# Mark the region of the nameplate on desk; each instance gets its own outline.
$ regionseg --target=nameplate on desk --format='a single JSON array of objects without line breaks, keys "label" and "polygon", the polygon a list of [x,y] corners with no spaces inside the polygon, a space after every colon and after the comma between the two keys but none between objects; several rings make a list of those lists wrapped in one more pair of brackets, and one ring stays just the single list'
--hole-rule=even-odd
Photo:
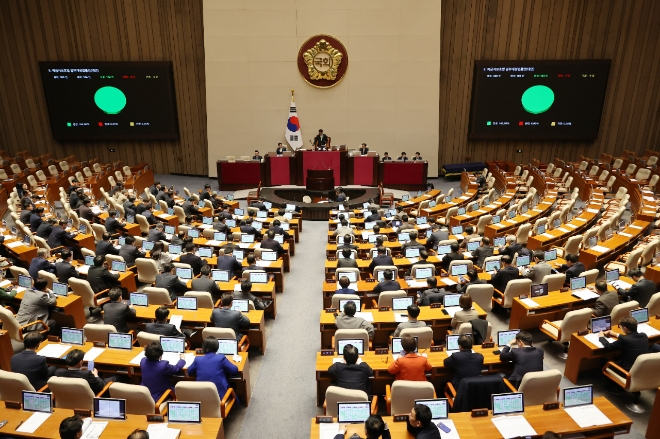
[{"label": "nameplate on desk", "polygon": [[443,304],[435,302],[437,303],[431,303],[430,306],[431,309],[441,308]]},{"label": "nameplate on desk", "polygon": [[375,355],[385,355],[389,354],[389,349],[387,348],[375,348]]},{"label": "nameplate on desk", "polygon": [[448,273],[444,272],[439,275],[442,277],[448,277],[449,275]]},{"label": "nameplate on desk", "polygon": [[92,411],[88,409],[74,409],[74,414],[84,418],[87,418],[92,416]]},{"label": "nameplate on desk", "polygon": [[337,310],[337,308],[326,308],[325,311],[327,313],[335,313]]},{"label": "nameplate on desk", "polygon": [[481,344],[482,348],[493,348],[494,346],[494,342],[485,342]]},{"label": "nameplate on desk", "polygon": [[164,415],[158,414],[147,414],[146,416],[147,422],[164,422]]},{"label": "nameplate on desk", "polygon": [[316,422],[317,424],[324,423],[333,423],[333,418],[332,416],[318,415],[316,417]]},{"label": "nameplate on desk", "polygon": [[169,309],[175,309],[176,307],[176,305],[174,304],[164,304],[163,306]]},{"label": "nameplate on desk", "polygon": [[328,261],[334,262],[337,261],[337,258],[335,257],[330,257],[329,256]]},{"label": "nameplate on desk", "polygon": [[401,414],[397,415],[393,415],[393,422],[407,422],[409,417],[408,414]]},{"label": "nameplate on desk", "polygon": [[528,297],[528,295],[520,295],[519,298],[519,299],[523,300],[521,299],[527,299]]},{"label": "nameplate on desk", "polygon": [[195,351],[195,355],[204,355],[204,351],[203,348],[196,348]]},{"label": "nameplate on desk", "polygon": [[589,334],[589,330],[587,329],[583,330],[581,330],[577,332],[578,334],[578,336],[587,336],[585,335]]},{"label": "nameplate on desk", "polygon": [[93,342],[93,344],[94,347],[104,348],[106,347],[106,343],[102,341],[97,341]]},{"label": "nameplate on desk", "polygon": [[383,307],[379,307],[379,311],[381,312],[385,311],[389,311],[391,309],[387,306],[381,306]]},{"label": "nameplate on desk", "polygon": [[369,282],[374,282],[377,280],[373,278],[369,278],[364,281]]},{"label": "nameplate on desk", "polygon": [[5,406],[6,408],[17,409],[21,409],[22,405],[21,402],[15,401],[5,401]]},{"label": "nameplate on desk", "polygon": [[321,349],[321,356],[333,356],[334,354],[334,350],[332,349]]},{"label": "nameplate on desk", "polygon": [[561,287],[560,290],[561,293],[566,292],[570,289],[567,287]]},{"label": "nameplate on desk", "polygon": [[363,260],[368,261],[371,259],[367,256],[364,256],[362,259]]},{"label": "nameplate on desk", "polygon": [[488,414],[489,410],[485,408],[481,409],[473,409],[471,412],[471,417],[484,417],[488,416]]},{"label": "nameplate on desk", "polygon": [[325,281],[330,284],[336,283],[336,280],[334,279],[329,279]]},{"label": "nameplate on desk", "polygon": [[406,276],[405,275],[404,280],[409,281],[410,281],[414,280],[412,276]]},{"label": "nameplate on desk", "polygon": [[543,410],[552,410],[559,409],[560,405],[559,402],[546,402],[548,403],[543,403]]},{"label": "nameplate on desk", "polygon": [[59,343],[60,342],[60,338],[58,336],[54,336],[50,335],[47,337],[47,341],[55,343]]},{"label": "nameplate on desk", "polygon": [[404,255],[400,254],[398,255],[397,256],[396,254],[395,259],[403,259],[404,257]]},{"label": "nameplate on desk", "polygon": [[430,349],[431,352],[442,352],[444,350],[443,346],[431,346]]}]

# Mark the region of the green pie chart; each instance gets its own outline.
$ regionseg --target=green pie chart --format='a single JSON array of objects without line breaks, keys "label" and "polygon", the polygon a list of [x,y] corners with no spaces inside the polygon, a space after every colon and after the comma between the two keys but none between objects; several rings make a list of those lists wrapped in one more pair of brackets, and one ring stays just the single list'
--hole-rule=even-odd
[{"label": "green pie chart", "polygon": [[116,87],[108,86],[104,86],[96,91],[94,98],[95,104],[103,111],[108,114],[118,114],[126,105],[126,97],[124,93]]},{"label": "green pie chart", "polygon": [[548,110],[554,102],[554,92],[549,87],[542,85],[536,85],[527,89],[523,94],[521,100],[524,109],[528,112],[534,114],[539,114]]}]

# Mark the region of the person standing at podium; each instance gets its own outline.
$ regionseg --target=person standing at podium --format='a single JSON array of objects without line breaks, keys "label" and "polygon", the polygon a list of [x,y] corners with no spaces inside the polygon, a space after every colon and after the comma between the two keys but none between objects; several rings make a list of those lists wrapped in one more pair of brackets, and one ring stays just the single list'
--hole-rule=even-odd
[{"label": "person standing at podium", "polygon": [[369,148],[368,148],[366,143],[362,143],[361,147],[360,147],[359,151],[361,156],[367,155]]},{"label": "person standing at podium", "polygon": [[276,150],[276,155],[280,156],[281,154],[282,156],[285,151],[286,153],[286,149],[281,142],[277,144],[279,145],[278,146]]},{"label": "person standing at podium", "polygon": [[314,145],[316,149],[321,150],[327,150],[328,140],[328,136],[323,133],[323,129],[319,129],[318,134],[314,139]]}]

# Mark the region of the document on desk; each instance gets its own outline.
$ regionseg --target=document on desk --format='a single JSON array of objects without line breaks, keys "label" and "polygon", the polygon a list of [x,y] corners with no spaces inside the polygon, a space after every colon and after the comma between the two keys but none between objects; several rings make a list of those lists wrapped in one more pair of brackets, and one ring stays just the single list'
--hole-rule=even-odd
[{"label": "document on desk", "polygon": [[11,285],[13,283],[9,280],[5,280],[1,282],[0,283],[0,288],[5,288]]},{"label": "document on desk", "polygon": [[77,269],[77,271],[81,274],[87,275],[90,267],[91,266],[85,265],[81,266],[80,265]]},{"label": "document on desk", "polygon": [[[599,342],[599,338],[598,333],[591,333],[584,336],[584,338],[592,344],[598,347],[598,348],[602,348],[604,347],[600,341]],[[605,338],[609,341],[608,342],[612,343],[616,341],[616,339],[608,337]]]},{"label": "document on desk", "polygon": [[437,422],[436,426],[441,423],[450,429],[450,432],[447,433],[439,429],[440,433],[441,439],[461,439],[457,431],[453,421],[450,419],[444,419]]},{"label": "document on desk", "polygon": [[632,237],[634,235],[622,232],[619,232],[616,234],[628,237]]},{"label": "document on desk", "polygon": [[24,245],[22,241],[14,241],[16,242],[12,242],[5,244],[5,245],[10,248],[13,248]]},{"label": "document on desk", "polygon": [[219,246],[221,243],[221,241],[211,240],[207,240],[205,244],[203,245],[210,246]]},{"label": "document on desk", "polygon": [[587,208],[586,211],[590,213],[596,214],[600,211],[596,209]]},{"label": "document on desk", "polygon": [[560,227],[561,228],[557,228],[557,230],[563,233],[567,233],[571,232],[567,229]]},{"label": "document on desk", "polygon": [[177,429],[169,428],[167,423],[162,424],[149,424],[147,428],[147,432],[149,433],[150,437],[162,439],[176,439],[180,434],[181,430]]},{"label": "document on desk", "polygon": [[586,222],[587,220],[585,218],[581,218],[579,217],[574,219],[582,222]]},{"label": "document on desk", "polygon": [[25,421],[21,425],[16,431],[23,433],[34,433],[51,415],[51,413],[36,412]]},{"label": "document on desk", "polygon": [[604,253],[610,251],[610,249],[609,248],[604,246],[597,245],[592,247],[588,250],[592,250],[599,253]]},{"label": "document on desk", "polygon": [[492,421],[502,436],[506,439],[522,436],[533,436],[538,434],[524,417],[525,416],[519,415],[514,416],[504,416],[492,418]]},{"label": "document on desk", "polygon": [[462,309],[461,308],[460,306],[452,306],[448,307],[445,307],[444,310],[453,318],[456,312],[457,312]]},{"label": "document on desk", "polygon": [[48,344],[43,348],[38,351],[37,354],[38,355],[50,358],[61,358],[68,350],[72,348],[72,345],[64,344]]},{"label": "document on desk", "polygon": [[444,284],[450,286],[455,285],[458,283],[449,278],[443,278],[441,279]]},{"label": "document on desk", "polygon": [[172,315],[169,320],[169,323],[173,325],[180,331],[180,328],[182,321],[183,316],[179,315]]},{"label": "document on desk", "polygon": [[588,300],[592,299],[597,298],[600,296],[596,293],[595,293],[588,289],[585,288],[583,289],[576,290],[571,292],[572,295],[578,297],[582,300]]},{"label": "document on desk", "polygon": [[334,439],[335,436],[340,433],[340,427],[338,423],[323,423],[319,425],[319,439]]},{"label": "document on desk", "polygon": [[407,314],[400,314],[396,312],[395,313],[395,320],[398,324],[399,323],[407,322],[408,320]]},{"label": "document on desk", "polygon": [[356,317],[360,317],[369,322],[373,322],[374,321],[372,312],[356,312],[355,315]]},{"label": "document on desk", "polygon": [[520,299],[520,301],[528,307],[533,308],[540,307],[540,305],[532,299],[528,298],[526,299]]},{"label": "document on desk", "polygon": [[660,331],[645,323],[641,323],[643,324],[639,324],[637,328],[638,332],[643,333],[644,333],[649,337],[660,335]]},{"label": "document on desk", "polygon": [[83,361],[93,361],[107,349],[103,348],[94,347],[87,351],[84,355]]},{"label": "document on desk", "polygon": [[455,235],[454,235],[457,240],[463,240],[464,238],[465,237],[461,234],[457,234]]},{"label": "document on desk", "polygon": [[540,236],[543,236],[547,238],[550,238],[551,239],[555,237],[554,235],[548,233],[544,233]]},{"label": "document on desk", "polygon": [[428,286],[426,282],[427,281],[420,281],[408,280],[407,283],[409,287],[414,288],[419,288],[426,287]]},{"label": "document on desk", "polygon": [[271,266],[271,261],[256,261],[256,263],[258,267],[267,268]]},{"label": "document on desk", "polygon": [[617,281],[612,281],[611,284],[614,288],[628,289],[632,287],[632,284],[629,283],[621,280],[615,280]]},{"label": "document on desk", "polygon": [[631,224],[627,227],[635,228],[636,229],[640,229],[640,231],[643,227]]},{"label": "document on desk", "polygon": [[140,365],[141,359],[145,357],[145,355],[144,351],[141,351],[138,355],[129,361],[129,365],[130,364]]},{"label": "document on desk", "polygon": [[82,438],[85,439],[94,439],[99,438],[108,424],[108,422],[92,422],[84,431]]},{"label": "document on desk", "polygon": [[567,408],[566,407],[565,412],[582,428],[593,426],[612,424],[612,421],[599,409],[594,404]]}]

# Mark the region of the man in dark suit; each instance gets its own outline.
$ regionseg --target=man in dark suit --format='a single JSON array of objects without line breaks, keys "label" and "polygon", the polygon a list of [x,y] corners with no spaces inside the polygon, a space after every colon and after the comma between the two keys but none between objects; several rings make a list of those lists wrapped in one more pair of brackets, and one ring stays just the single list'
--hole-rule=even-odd
[{"label": "man in dark suit", "polygon": [[288,232],[281,227],[281,221],[277,219],[275,219],[272,224],[271,230],[277,235],[282,235],[285,241],[291,238],[291,236]]},{"label": "man in dark suit", "polygon": [[73,179],[71,182],[71,185],[68,187],[67,192],[67,196],[70,196],[72,192],[77,190],[79,187],[79,183],[77,179]]},{"label": "man in dark suit", "polygon": [[233,256],[233,247],[224,247],[224,256],[218,256],[217,263],[217,268],[223,270],[228,270],[230,279],[234,276],[239,276],[242,271],[242,266],[240,262],[236,260]]},{"label": "man in dark suit", "polygon": [[450,246],[451,252],[444,255],[442,259],[442,267],[445,271],[449,271],[449,266],[452,261],[459,260],[464,260],[464,255],[458,252],[460,248],[458,244],[451,244]]},{"label": "man in dark suit", "polygon": [[328,136],[324,134],[323,129],[319,129],[318,131],[318,135],[314,138],[314,144],[316,149],[327,149],[328,137]]},{"label": "man in dark suit", "polygon": [[355,290],[351,288],[349,288],[350,286],[350,281],[348,277],[344,275],[343,275],[339,278],[338,282],[341,287],[342,288],[337,289],[333,294],[356,294]]},{"label": "man in dark suit", "polygon": [[144,203],[143,202],[142,198],[137,198],[135,199],[139,202],[134,207],[135,212],[136,216],[138,214],[142,215],[147,208],[147,205]]},{"label": "man in dark suit", "polygon": [[335,378],[337,386],[346,389],[361,390],[368,395],[370,394],[370,379],[374,374],[370,366],[366,362],[356,363],[359,357],[357,348],[351,344],[346,344],[343,349],[343,362],[333,363],[328,370],[328,373]]},{"label": "man in dark suit", "polygon": [[640,307],[646,307],[652,295],[656,293],[655,283],[652,281],[644,278],[640,269],[634,269],[629,271],[628,276],[632,278],[635,282],[627,291],[621,288],[617,290],[618,294],[622,296],[623,301],[628,301],[633,300],[638,302]]},{"label": "man in dark suit", "polygon": [[51,273],[56,274],[56,269],[55,265],[51,263],[46,259],[48,251],[41,248],[37,250],[37,257],[33,258],[31,262],[28,270],[31,277],[36,280],[39,276],[38,271],[42,270]]},{"label": "man in dark suit", "polygon": [[155,242],[161,240],[166,240],[166,235],[164,232],[164,224],[159,222],[156,226],[150,229],[148,235],[147,240],[151,242]]},{"label": "man in dark suit", "polygon": [[94,215],[91,208],[90,209],[91,200],[87,198],[82,201],[80,207],[79,205],[78,211],[79,217],[87,220],[91,222],[94,220]]},{"label": "man in dark suit", "polygon": [[384,270],[383,275],[384,280],[378,283],[373,290],[374,293],[379,294],[384,291],[396,291],[402,289],[398,281],[393,280],[394,274],[394,270]]},{"label": "man in dark suit", "polygon": [[253,253],[246,256],[245,259],[248,265],[242,269],[245,271],[265,271],[265,269],[261,267],[259,267],[256,263],[256,258]]},{"label": "man in dark suit", "polygon": [[582,262],[578,261],[578,254],[568,254],[564,257],[567,263],[560,266],[559,271],[564,271],[566,275],[565,283],[570,286],[570,280],[575,277],[577,277],[586,270]]},{"label": "man in dark suit", "polygon": [[221,232],[226,234],[230,234],[231,233],[231,229],[230,227],[226,225],[226,218],[222,217],[218,217],[218,221],[213,222],[212,226],[214,231]]},{"label": "man in dark suit", "polygon": [[536,250],[533,254],[535,265],[531,265],[523,270],[523,276],[531,280],[533,285],[537,285],[542,283],[543,278],[547,275],[551,274],[552,270],[552,266],[544,261],[545,253],[543,250]]},{"label": "man in dark suit", "polygon": [[240,341],[243,335],[240,331],[249,329],[250,320],[239,311],[233,310],[231,308],[233,300],[232,294],[226,293],[222,295],[221,301],[222,307],[213,309],[211,317],[215,327],[228,328],[233,329],[236,335],[236,339]]},{"label": "man in dark suit", "polygon": [[359,151],[360,155],[367,155],[369,148],[368,148],[366,143],[362,143],[361,148],[360,146]]},{"label": "man in dark suit", "polygon": [[37,390],[44,386],[57,369],[57,366],[47,366],[46,357],[37,355],[36,351],[43,339],[41,335],[37,330],[26,334],[23,339],[25,350],[13,355],[10,362],[12,372],[24,374],[32,386]]},{"label": "man in dark suit", "polygon": [[179,331],[175,325],[167,323],[168,318],[169,314],[169,309],[163,305],[155,310],[155,315],[156,323],[147,323],[145,326],[145,332],[164,336],[175,337],[183,337],[184,335]]},{"label": "man in dark suit", "polygon": [[401,154],[398,158],[397,161],[401,161],[405,162],[409,160],[408,159],[406,152],[401,152]]},{"label": "man in dark suit", "polygon": [[136,197],[133,195],[129,195],[128,199],[122,205],[122,206],[124,210],[125,217],[129,217],[130,216],[135,217],[136,213],[136,207],[134,203],[135,203]]},{"label": "man in dark suit", "polygon": [[[544,355],[543,351],[532,346],[533,339],[531,334],[526,331],[521,331],[516,335],[515,339],[510,341],[508,346],[503,347],[500,356],[500,361],[512,361],[514,364],[514,369],[512,373],[508,378],[517,389],[521,380],[527,372],[543,371],[543,359]],[[515,343],[518,347],[518,349],[511,348]]]},{"label": "man in dark suit", "polygon": [[485,260],[488,257],[493,256],[494,248],[490,245],[491,241],[489,237],[482,237],[480,245],[478,248],[471,252],[472,256],[473,263],[478,267],[483,268]]},{"label": "man in dark suit", "polygon": [[606,281],[600,280],[595,283],[596,292],[601,295],[596,301],[592,309],[592,314],[597,317],[600,317],[610,315],[613,308],[619,304],[619,295],[617,291],[609,291]]},{"label": "man in dark suit", "polygon": [[161,189],[162,185],[161,185],[160,181],[155,181],[153,186],[150,190],[151,194],[155,196],[161,191]]},{"label": "man in dark suit", "polygon": [[383,159],[382,157],[382,162],[388,161],[392,161],[392,158],[390,157],[388,152],[384,152]]},{"label": "man in dark suit", "polygon": [[507,235],[506,240],[508,245],[504,247],[499,247],[499,253],[502,255],[506,255],[510,256],[513,260],[515,254],[519,252],[523,245],[517,243],[515,235]]},{"label": "man in dark suit", "polygon": [[415,155],[412,160],[415,161],[423,161],[423,159],[420,153],[421,152],[416,152]]},{"label": "man in dark suit", "polygon": [[345,234],[341,240],[341,245],[338,238],[337,241],[337,250],[349,249],[352,250],[358,250],[358,246],[354,244],[353,243],[353,235],[347,234]]},{"label": "man in dark suit", "polygon": [[365,223],[368,222],[375,222],[381,220],[381,217],[379,213],[377,208],[372,208],[371,210],[371,214],[365,218]]},{"label": "man in dark suit", "polygon": [[252,301],[256,310],[265,310],[274,301],[270,300],[263,301],[258,297],[256,297],[252,292],[253,283],[248,280],[245,280],[240,284],[241,290],[240,292],[234,291],[233,294],[234,299],[241,300],[248,300]]},{"label": "man in dark suit", "polygon": [[95,294],[99,292],[119,285],[119,280],[120,274],[113,274],[108,269],[108,264],[104,261],[106,257],[97,255],[94,259],[94,265],[89,268],[87,278],[87,280]]},{"label": "man in dark suit", "polygon": [[29,219],[29,223],[28,224],[32,233],[36,233],[38,231],[39,227],[43,222],[42,218],[44,210],[44,207],[38,207],[32,211],[32,213]]},{"label": "man in dark suit", "polygon": [[426,281],[429,288],[420,293],[420,295],[417,301],[420,306],[428,306],[433,303],[443,303],[443,297],[448,293],[442,288],[437,288],[437,280],[434,276],[426,278]]},{"label": "man in dark suit", "polygon": [[[644,333],[637,332],[638,321],[631,317],[624,317],[619,321],[619,325],[624,334],[619,334],[610,330],[599,332],[599,339],[605,350],[619,350],[620,354],[615,362],[619,366],[629,372],[638,356],[649,352],[648,336]],[[610,343],[605,336],[615,338],[617,340]]]},{"label": "man in dark suit", "polygon": [[440,241],[449,240],[449,233],[447,229],[440,227],[442,226],[434,221],[431,224],[433,231],[431,235],[426,241],[425,245],[427,249],[435,249]]},{"label": "man in dark suit", "polygon": [[128,268],[135,265],[135,260],[138,258],[145,258],[145,253],[141,252],[139,248],[137,247],[135,238],[132,236],[125,236],[125,244],[122,245],[119,251],[118,255],[122,257]]},{"label": "man in dark suit", "polygon": [[250,206],[251,207],[259,209],[261,211],[268,211],[268,209],[264,203],[264,202],[263,198],[259,198],[259,199],[251,203]]},{"label": "man in dark suit", "polygon": [[78,188],[78,189],[70,194],[69,201],[70,207],[73,209],[77,209],[79,206],[81,202],[84,197],[84,192],[82,188]]},{"label": "man in dark suit", "polygon": [[418,235],[418,234],[417,230],[412,230],[409,232],[409,236],[410,240],[402,245],[402,252],[405,257],[405,250],[409,248],[417,248],[421,250],[425,249],[424,245],[417,241]]},{"label": "man in dark suit", "polygon": [[261,245],[261,249],[269,249],[277,252],[278,256],[282,254],[286,253],[286,251],[279,242],[274,239],[276,234],[273,229],[269,229],[266,234],[266,237],[262,240]]},{"label": "man in dark suit", "polygon": [[259,161],[263,159],[263,156],[261,156],[258,150],[255,150],[253,155],[252,160],[259,160]]},{"label": "man in dark suit", "polygon": [[276,155],[282,155],[285,151],[286,153],[286,148],[284,147],[282,143],[278,143],[276,150]]},{"label": "man in dark suit", "polygon": [[200,202],[204,202],[203,201],[208,199],[208,200],[212,201],[211,187],[210,184],[205,184],[204,188],[201,193],[199,199]]},{"label": "man in dark suit", "polygon": [[184,239],[186,239],[186,235],[187,235],[186,231],[181,231],[177,234],[172,236],[172,238],[170,241],[170,245],[179,245],[183,246],[184,244]]},{"label": "man in dark suit", "polygon": [[72,253],[68,250],[64,250],[61,254],[62,261],[55,264],[57,279],[62,283],[68,284],[68,280],[73,277],[74,278],[80,278],[79,274],[73,265],[71,265]]},{"label": "man in dark suit", "polygon": [[195,218],[202,217],[199,211],[199,207],[197,206],[198,200],[194,197],[189,197],[182,205],[182,207],[186,216],[190,216]]},{"label": "man in dark suit", "polygon": [[240,226],[240,233],[255,235],[255,239],[260,237],[262,236],[260,232],[256,230],[257,229],[252,226],[252,219],[250,218],[241,221]]},{"label": "man in dark suit", "polygon": [[69,378],[81,378],[87,381],[93,393],[98,394],[108,382],[115,381],[117,377],[112,377],[103,379],[98,376],[98,372],[96,368],[91,371],[82,368],[83,364],[84,352],[79,349],[73,349],[67,353],[66,363],[67,369],[61,368],[55,372],[55,376]]},{"label": "man in dark suit", "polygon": [[341,257],[337,258],[337,268],[359,268],[356,260],[351,258],[352,251],[349,249],[343,249],[340,253]]},{"label": "man in dark suit", "polygon": [[[48,281],[43,278],[38,278],[34,283],[33,288],[25,290],[19,309],[15,317],[19,325],[23,326],[40,320],[46,323],[50,330],[50,335],[59,335],[59,329],[55,321],[49,319],[51,308],[55,306],[57,301],[57,296],[47,289]],[[33,329],[41,329],[42,325],[34,325]]]},{"label": "man in dark suit", "polygon": [[102,236],[102,240],[98,241],[96,245],[96,253],[95,251],[96,256],[101,256],[105,257],[105,255],[109,254],[114,255],[118,255],[119,251],[110,241],[111,235],[109,232],[105,232]]},{"label": "man in dark suit", "polygon": [[133,305],[128,305],[122,302],[122,289],[114,287],[110,290],[108,294],[110,301],[103,305],[103,320],[104,324],[113,325],[118,332],[126,333],[130,330],[127,325],[127,321],[134,319],[136,314],[136,311]]},{"label": "man in dark suit", "polygon": [[154,207],[151,203],[145,205],[145,209],[142,213],[149,225],[154,225],[158,222],[157,218],[153,215],[153,211]]},{"label": "man in dark suit", "polygon": [[479,279],[478,274],[474,268],[471,269],[466,272],[468,280],[466,281],[461,281],[457,286],[457,293],[466,293],[469,286],[474,285],[484,284],[488,283],[483,279]]},{"label": "man in dark suit", "polygon": [[156,275],[155,287],[160,288],[164,288],[168,290],[170,297],[172,301],[176,300],[179,293],[183,294],[187,289],[186,283],[182,282],[175,273],[175,268],[171,263],[163,264],[163,272]]},{"label": "man in dark suit", "polygon": [[211,277],[212,269],[210,265],[206,264],[201,267],[200,274],[199,278],[192,279],[191,284],[191,290],[193,291],[210,292],[215,303],[220,297],[222,293],[217,284]]},{"label": "man in dark suit", "polygon": [[494,274],[489,282],[489,283],[493,285],[495,289],[503,293],[504,292],[509,281],[520,278],[520,275],[518,269],[512,265],[512,259],[510,256],[506,255],[501,257],[501,262],[503,267]]},{"label": "man in dark suit", "polygon": [[388,255],[385,247],[380,245],[377,249],[377,256],[373,258],[373,259],[369,266],[369,271],[372,272],[376,266],[390,266],[394,264],[392,257]]},{"label": "man in dark suit", "polygon": [[113,235],[117,234],[121,229],[125,225],[116,218],[117,214],[117,210],[111,210],[108,212],[108,216],[105,221],[105,225],[106,231]]},{"label": "man in dark suit", "polygon": [[459,351],[444,359],[444,366],[449,367],[454,369],[453,377],[451,382],[456,390],[462,378],[473,377],[481,375],[481,370],[483,366],[484,358],[482,354],[472,352],[472,338],[462,334],[458,339]]},{"label": "man in dark suit", "polygon": [[75,236],[75,232],[72,234],[66,232],[67,222],[68,221],[60,220],[58,227],[54,227],[47,241],[48,247],[53,248],[62,246],[66,246],[68,240],[73,240]]},{"label": "man in dark suit", "polygon": [[428,406],[421,404],[415,404],[409,415],[407,423],[407,431],[417,439],[441,439],[440,431],[436,425],[432,421],[432,412]]},{"label": "man in dark suit", "polygon": [[25,225],[30,225],[30,217],[32,216],[33,210],[32,204],[28,201],[23,201],[22,204],[22,210],[19,215],[19,220]]},{"label": "man in dark suit", "polygon": [[46,221],[42,221],[37,230],[36,233],[37,236],[43,239],[48,240],[49,236],[57,222],[56,218],[50,218]]},{"label": "man in dark suit", "polygon": [[192,241],[185,244],[184,251],[186,252],[180,256],[179,261],[182,263],[189,264],[193,270],[194,277],[195,276],[199,275],[202,267],[207,264],[206,260],[201,258],[195,254],[195,245]]}]

